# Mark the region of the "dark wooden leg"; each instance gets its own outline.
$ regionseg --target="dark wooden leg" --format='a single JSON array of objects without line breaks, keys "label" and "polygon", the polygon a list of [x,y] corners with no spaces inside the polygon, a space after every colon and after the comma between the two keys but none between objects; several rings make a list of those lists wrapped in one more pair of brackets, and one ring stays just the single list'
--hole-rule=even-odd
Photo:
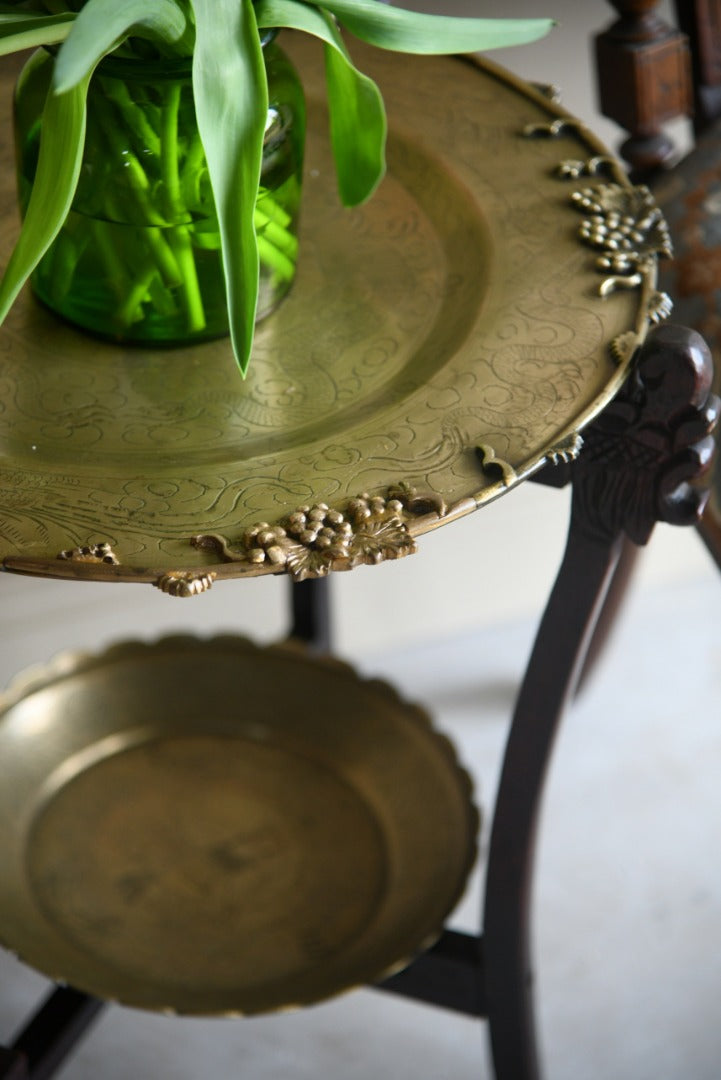
[{"label": "dark wooden leg", "polygon": [[101,1001],[73,989],[63,987],[53,991],[14,1040],[10,1048],[0,1051],[0,1079],[5,1080],[48,1080],[61,1066],[68,1055],[104,1006]]},{"label": "dark wooden leg", "polygon": [[377,984],[376,988],[476,1017],[485,1015],[482,947],[478,936],[451,930],[445,930],[438,942],[429,950],[416,958],[409,967]]},{"label": "dark wooden leg", "polygon": [[543,786],[554,738],[566,703],[573,690],[624,544],[646,544],[657,519],[677,524],[695,524],[702,514],[706,494],[693,484],[708,469],[713,453],[712,429],[718,414],[718,400],[711,393],[711,356],[697,333],[664,326],[650,335],[627,386],[586,434],[584,449],[571,471],[573,488],[571,524],[566,552],[537,637],[511,725],[495,809],[487,871],[483,937],[488,1021],[497,1080],[535,1080],[539,1075],[533,1013],[529,920],[534,850]]},{"label": "dark wooden leg", "polygon": [[721,517],[716,513],[707,513],[701,522],[699,528],[700,535],[719,568],[721,570]]},{"label": "dark wooden leg", "polygon": [[618,560],[584,658],[583,665],[576,687],[576,692],[581,692],[590,680],[600,661],[616,626],[623,607],[628,596],[637,565],[640,548],[624,537]]},{"label": "dark wooden leg", "polygon": [[539,1075],[532,1014],[532,984],[529,936],[530,887],[539,805],[548,761],[559,721],[620,553],[620,543],[598,544],[571,532],[559,576],[547,606],[516,707],[507,746],[495,810],[487,872],[484,934],[487,1010],[496,1073],[499,1080],[529,1080]]},{"label": "dark wooden leg", "polygon": [[0,1077],[3,1080],[28,1080],[27,1062],[21,1055],[11,1050],[0,1048]]},{"label": "dark wooden leg", "polygon": [[328,577],[294,582],[290,581],[291,597],[291,636],[306,643],[317,651],[329,652],[331,644],[330,583]]}]

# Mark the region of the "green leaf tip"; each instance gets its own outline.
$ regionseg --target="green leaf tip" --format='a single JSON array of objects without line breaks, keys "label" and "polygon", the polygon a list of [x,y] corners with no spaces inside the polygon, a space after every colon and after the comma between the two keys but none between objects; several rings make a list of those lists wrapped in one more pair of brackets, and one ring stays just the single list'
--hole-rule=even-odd
[{"label": "green leaf tip", "polygon": [[556,23],[549,18],[515,19],[460,17],[421,13],[384,5],[375,0],[322,0],[319,5],[335,16],[340,24],[351,33],[371,45],[393,51],[431,55],[475,52],[515,45],[528,44],[545,36]]},{"label": "green leaf tip", "polygon": [[259,286],[259,259],[254,216],[261,171],[263,142],[268,105],[267,79],[253,3],[247,0],[191,0],[197,29],[193,63],[193,88],[199,132],[204,149],[220,228],[222,257],[225,276],[231,344],[242,375],[246,375],[252,347]]},{"label": "green leaf tip", "polygon": [[67,38],[76,18],[74,12],[50,16],[34,15],[0,15],[0,56],[21,50],[60,43]]},{"label": "green leaf tip", "polygon": [[320,6],[314,8],[300,0],[258,0],[255,7],[259,28],[279,27],[299,30],[316,37],[323,43],[331,141],[341,202],[348,207],[356,206],[370,198],[385,174],[385,147],[387,128],[385,108],[380,91],[372,79],[360,72],[353,64],[342,37],[332,17]]},{"label": "green leaf tip", "polygon": [[187,20],[179,5],[173,0],[127,0],[120,4],[115,0],[89,0],[76,16],[73,25],[58,53],[53,73],[52,89],[55,94],[62,94],[79,84],[94,68],[101,58],[120,44],[131,34],[152,39],[159,39],[171,44],[179,42],[187,29]]},{"label": "green leaf tip", "polygon": [[41,143],[36,176],[18,240],[5,269],[0,286],[0,323],[4,320],[21,289],[59,232],[69,212],[75,191],[83,154],[86,116],[85,108],[89,74],[81,83],[66,94],[58,96],[48,95],[43,115],[44,133]]}]

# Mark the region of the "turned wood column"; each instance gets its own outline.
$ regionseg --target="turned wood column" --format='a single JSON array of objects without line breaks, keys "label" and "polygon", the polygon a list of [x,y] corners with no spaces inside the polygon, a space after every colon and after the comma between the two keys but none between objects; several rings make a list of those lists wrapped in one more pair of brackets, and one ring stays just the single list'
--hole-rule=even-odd
[{"label": "turned wood column", "polygon": [[656,12],[659,0],[613,0],[612,5],[621,17],[595,39],[599,102],[602,113],[616,122],[630,134],[619,150],[636,176],[645,176],[662,166],[673,156],[675,146],[663,130],[663,125],[677,117],[691,115],[693,106],[690,54],[686,35],[668,25]]},{"label": "turned wood column", "polygon": [[694,124],[697,133],[721,115],[721,0],[676,0],[675,6],[679,28],[687,35],[691,47],[694,93]]}]

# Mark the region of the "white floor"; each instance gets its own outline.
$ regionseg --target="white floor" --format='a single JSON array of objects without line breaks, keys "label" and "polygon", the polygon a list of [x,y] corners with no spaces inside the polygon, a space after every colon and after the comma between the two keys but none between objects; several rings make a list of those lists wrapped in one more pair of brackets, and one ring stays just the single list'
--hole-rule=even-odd
[{"label": "white floor", "polygon": [[[711,562],[694,581],[637,585],[597,678],[571,711],[558,744],[548,788],[538,865],[535,916],[541,1038],[548,1080],[717,1080],[721,1058],[721,747],[721,639],[718,618],[721,578]],[[366,1080],[370,1077],[464,1080],[489,1076],[484,1024],[370,991],[359,991],[303,1012],[239,1021],[176,1020],[110,1007],[63,1071],[63,1080],[194,1080],[211,1076],[257,1080]],[[365,671],[390,678],[409,698],[427,704],[473,774],[479,801],[487,808],[492,801],[501,749],[517,681],[533,637],[534,620],[522,619],[393,652],[367,653],[359,658]],[[5,955],[0,960],[0,1036],[8,1038],[47,984]],[[451,925],[473,929],[479,904],[480,876],[478,872]]]}]

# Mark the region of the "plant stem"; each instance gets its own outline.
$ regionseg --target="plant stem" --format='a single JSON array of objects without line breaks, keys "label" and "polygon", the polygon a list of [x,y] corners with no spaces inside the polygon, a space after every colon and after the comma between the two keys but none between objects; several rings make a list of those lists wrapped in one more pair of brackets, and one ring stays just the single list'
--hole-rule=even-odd
[{"label": "plant stem", "polygon": [[181,184],[185,203],[189,210],[201,214],[208,214],[209,208],[202,203],[201,185],[204,175],[207,176],[207,167],[205,163],[205,152],[197,129],[193,135],[185,157],[185,161],[182,169]]},{"label": "plant stem", "polygon": [[130,95],[126,86],[120,80],[112,78],[100,79],[100,84],[107,97],[127,120],[127,130],[132,135],[137,135],[136,144],[136,152],[142,147],[146,148],[152,154],[159,157],[161,144],[158,134],[150,122],[144,109],[140,108]]},{"label": "plant stem", "polygon": [[254,215],[254,220],[258,238],[262,237],[269,243],[281,251],[291,260],[296,260],[298,251],[298,241],[296,237],[268,217],[264,212],[265,206],[262,210],[257,206]]},{"label": "plant stem", "polygon": [[282,252],[266,240],[263,235],[258,235],[257,240],[259,256],[262,263],[269,267],[283,280],[291,280],[295,272],[295,263]]},{"label": "plant stem", "polygon": [[156,227],[140,227],[147,243],[151,250],[166,283],[170,285],[177,285],[182,283],[183,275],[174,251],[166,241],[161,230]]},{"label": "plant stem", "polygon": [[186,304],[187,327],[189,331],[202,331],[206,325],[206,320],[203,302],[198,280],[196,266],[188,227],[180,225],[174,228],[171,233],[171,242],[181,270],[183,294]]},{"label": "plant stem", "polygon": [[288,228],[291,224],[292,218],[285,209],[273,199],[268,189],[261,189],[259,193],[256,206],[257,210],[261,211],[265,216],[284,228]]},{"label": "plant stem", "polygon": [[169,221],[178,222],[183,215],[178,164],[178,122],[181,88],[179,83],[171,83],[167,92],[162,112],[161,147],[160,158],[166,205],[166,213]]},{"label": "plant stem", "polygon": [[[190,217],[182,202],[179,163],[178,129],[181,94],[181,83],[170,83],[165,94],[161,124],[161,167],[167,215],[170,221],[179,222]],[[203,330],[207,323],[197,272],[190,231],[185,224],[178,224],[170,230],[169,240],[181,273],[182,294],[185,304],[187,327],[190,332]]]},{"label": "plant stem", "polygon": [[151,184],[135,153],[128,148],[113,114],[105,103],[96,101],[102,132],[110,147],[113,158],[122,163],[127,181],[128,189],[142,215],[142,220],[151,225],[165,225],[163,217],[155,208],[150,198]]},{"label": "plant stem", "polygon": [[123,299],[131,285],[126,269],[117,253],[116,248],[108,232],[107,224],[102,221],[91,221],[91,227],[94,245],[106,267],[106,278],[117,295],[119,300]]},{"label": "plant stem", "polygon": [[51,300],[56,305],[61,305],[70,290],[77,266],[87,242],[87,234],[79,242],[67,229],[61,231],[52,250],[51,289]]},{"label": "plant stem", "polygon": [[[91,327],[104,331],[108,306],[115,312],[107,318],[107,331],[121,333],[133,326],[132,336],[139,340],[202,333],[217,317],[213,308],[222,285],[222,269],[217,261],[222,245],[203,145],[197,129],[185,131],[185,88],[171,79],[135,87],[109,75],[98,75],[89,99],[84,170],[74,206],[47,260],[44,287],[59,309],[86,308],[92,315]],[[264,186],[255,201],[254,220],[261,270],[267,283],[292,281],[299,248],[292,217]],[[202,293],[197,258],[208,264],[214,285]]]},{"label": "plant stem", "polygon": [[151,262],[147,263],[134,274],[132,284],[117,312],[117,323],[120,328],[124,328],[143,318],[142,305],[147,296],[150,285],[157,276],[157,267]]},{"label": "plant stem", "polygon": [[148,291],[149,295],[149,299],[158,314],[167,318],[174,316],[178,311],[172,292],[166,288],[158,275],[156,275],[151,282]]}]

